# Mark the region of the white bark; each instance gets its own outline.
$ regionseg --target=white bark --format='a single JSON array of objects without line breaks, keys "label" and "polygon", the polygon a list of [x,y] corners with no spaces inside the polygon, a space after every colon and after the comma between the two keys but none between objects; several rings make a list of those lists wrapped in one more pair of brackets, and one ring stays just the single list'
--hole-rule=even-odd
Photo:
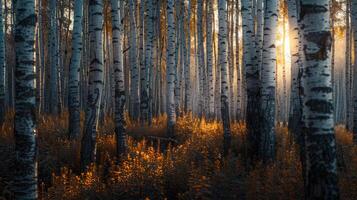
[{"label": "white bark", "polygon": [[127,138],[125,128],[124,109],[126,97],[125,96],[124,73],[123,62],[123,47],[122,43],[123,41],[123,37],[122,20],[123,18],[121,14],[121,9],[123,9],[124,3],[121,1],[115,0],[111,0],[112,26],[113,36],[112,40],[113,46],[113,63],[115,83],[115,105],[114,103],[115,109],[115,129],[117,144],[117,156],[124,154],[127,150]]},{"label": "white bark", "polygon": [[74,7],[74,15],[75,13],[72,40],[72,56],[69,71],[68,87],[69,89],[68,97],[69,109],[69,134],[70,138],[77,138],[80,134],[80,117],[79,86],[81,55],[83,46],[82,43],[83,28],[82,24],[83,20],[83,0],[76,0]]},{"label": "white bark", "polygon": [[345,20],[346,25],[346,29],[345,33],[346,33],[345,39],[346,41],[345,62],[345,66],[346,74],[345,72],[346,88],[346,104],[345,102],[346,110],[346,128],[351,131],[352,114],[351,109],[348,109],[352,107],[351,101],[352,103],[352,97],[351,88],[353,83],[352,82],[352,76],[351,71],[352,73],[351,58],[351,31],[350,22],[351,6],[351,2],[350,0],[346,0],[346,11],[345,15],[346,21]]},{"label": "white bark", "polygon": [[303,132],[305,137],[306,157],[306,163],[305,179],[306,185],[306,199],[338,199],[339,196],[337,182],[337,174],[336,145],[334,133],[333,104],[332,96],[331,71],[331,44],[329,0],[301,0],[301,10],[300,14],[302,23],[302,29],[304,53],[302,83],[303,89],[303,114],[302,118],[303,124]]},{"label": "white bark", "polygon": [[300,64],[299,43],[300,37],[297,14],[297,5],[296,0],[287,0],[288,12],[289,31],[290,35],[290,43],[291,65],[291,88],[290,107],[289,120],[288,124],[290,130],[296,133],[299,125],[300,127],[301,105],[299,92],[300,82],[299,84],[300,78],[299,79],[300,69]]},{"label": "white bark", "polygon": [[57,9],[57,1],[55,0],[50,0],[50,8],[49,6],[50,12],[50,39],[49,43],[50,63],[51,68],[50,75],[50,93],[49,108],[51,113],[57,115],[59,106],[58,102],[59,98],[58,92],[58,71],[59,53],[58,40],[58,36]]},{"label": "white bark", "polygon": [[264,30],[262,59],[261,74],[261,102],[260,107],[261,115],[260,140],[259,138],[260,146],[259,153],[261,157],[264,161],[271,160],[275,159],[275,108],[276,104],[275,100],[276,92],[276,64],[277,66],[276,57],[277,57],[276,52],[275,39],[276,41],[276,33],[278,26],[278,0],[268,0],[264,2],[266,2],[264,15]]},{"label": "white bark", "polygon": [[254,43],[254,27],[253,16],[252,1],[248,0],[242,0],[242,21],[243,43],[243,73],[245,73],[246,88],[247,96],[246,121],[248,133],[249,151],[249,153],[253,155],[257,153],[256,151],[259,147],[259,128],[256,123],[260,120],[259,117],[259,102],[260,104],[259,98],[260,94],[259,89],[259,70],[253,61],[253,54],[255,51],[253,41]]},{"label": "white bark", "polygon": [[174,127],[176,123],[175,100],[175,92],[174,94],[175,86],[175,78],[176,74],[175,63],[175,32],[174,9],[174,0],[168,0],[167,3],[167,51],[166,68],[167,90],[167,105],[168,127],[168,136],[173,136],[174,134]]},{"label": "white bark", "polygon": [[191,69],[190,71],[191,63],[191,33],[190,29],[191,13],[191,0],[188,0],[187,11],[186,26],[187,24],[187,34],[186,32],[187,38],[187,44],[185,49],[185,53],[186,57],[184,73],[185,75],[185,98],[184,109],[186,113],[191,112]]},{"label": "white bark", "polygon": [[353,75],[354,79],[353,84],[353,108],[353,138],[354,144],[357,144],[357,80],[357,58],[356,60],[357,52],[357,1],[353,1],[352,4],[352,15],[351,19],[352,23],[352,27],[354,38],[354,58]]},{"label": "white bark", "polygon": [[139,90],[139,70],[137,60],[137,53],[136,34],[135,11],[135,7],[134,0],[129,0],[129,12],[130,28],[129,39],[130,47],[129,51],[130,73],[131,76],[130,81],[130,114],[133,119],[137,121],[139,113],[140,109]]},{"label": "white bark", "polygon": [[239,33],[240,27],[240,1],[236,1],[236,24],[235,28],[236,40],[236,51],[235,60],[237,75],[237,105],[236,110],[237,119],[240,120],[241,120],[242,116],[242,108],[241,110],[242,105],[241,101],[242,97],[242,86],[241,75],[240,56],[240,37]]},{"label": "white bark", "polygon": [[[257,14],[256,16],[257,20],[256,25],[255,44],[256,48],[255,49],[255,54],[253,59],[257,69],[261,70],[263,59],[262,61],[262,56],[263,50],[262,52],[263,46],[263,33],[265,17],[264,8],[267,5],[263,5],[263,1],[261,0],[257,0]],[[270,0],[266,0],[265,2],[264,0],[264,4],[268,4]]]},{"label": "white bark", "polygon": [[35,9],[35,0],[17,0],[15,7],[15,29],[14,33],[16,58],[15,77],[15,117],[14,126],[15,148],[15,158],[14,169],[11,170],[15,171],[12,192],[13,190],[15,199],[38,199],[37,186],[37,153],[36,130],[35,108],[36,104],[35,95],[35,52],[34,45],[36,20]]},{"label": "white bark", "polygon": [[228,69],[227,46],[227,0],[219,0],[218,6],[219,16],[219,31],[218,40],[219,64],[221,72],[221,116],[223,124],[224,136],[224,154],[227,155],[230,147],[231,140],[230,121],[229,110],[228,77]]},{"label": "white bark", "polygon": [[215,101],[214,100],[214,96],[213,67],[213,44],[212,46],[213,38],[213,31],[212,27],[213,21],[212,20],[213,11],[212,0],[208,0],[207,13],[207,27],[206,25],[207,31],[206,40],[207,60],[207,65],[208,85],[208,118],[213,118],[214,114],[214,105]]},{"label": "white bark", "polygon": [[5,61],[5,42],[4,25],[4,21],[2,5],[2,0],[0,0],[0,124],[2,124],[4,120],[5,116]]},{"label": "white bark", "polygon": [[[153,58],[152,60],[153,52],[153,39],[154,35],[153,30],[154,32],[153,25],[153,6],[151,1],[147,1],[146,4],[146,15],[147,15],[144,20],[145,22],[144,31],[145,29],[145,52],[144,67],[141,71],[141,96],[140,98],[141,104],[140,108],[141,112],[141,117],[142,123],[146,122],[149,118],[149,107],[151,103],[150,95],[149,91],[150,71],[153,70]],[[144,7],[145,6],[140,7],[143,9]]]},{"label": "white bark", "polygon": [[89,0],[89,16],[90,20],[89,27],[90,51],[90,59],[88,87],[87,107],[85,115],[84,134],[82,139],[81,154],[81,165],[82,169],[83,169],[96,159],[96,137],[98,125],[98,121],[100,110],[101,100],[103,89],[104,74],[103,59],[103,40],[102,36],[103,20],[103,0]]},{"label": "white bark", "polygon": [[198,105],[199,109],[199,116],[201,117],[206,114],[205,105],[206,107],[205,102],[207,94],[206,95],[205,89],[206,85],[205,84],[206,80],[205,67],[205,54],[204,49],[203,28],[203,0],[197,0],[197,30],[198,48],[197,52],[198,60],[198,66],[199,86],[199,97],[198,95],[199,101]]}]

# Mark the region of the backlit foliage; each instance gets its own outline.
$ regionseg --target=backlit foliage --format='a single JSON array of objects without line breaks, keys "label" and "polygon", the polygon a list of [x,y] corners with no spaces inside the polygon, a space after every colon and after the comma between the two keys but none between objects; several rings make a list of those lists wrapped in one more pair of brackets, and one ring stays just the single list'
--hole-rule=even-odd
[{"label": "backlit foliage", "polygon": [[[302,199],[303,189],[299,151],[292,138],[287,132],[286,128],[277,127],[277,162],[266,166],[261,163],[251,163],[246,153],[245,128],[243,123],[232,123],[233,142],[231,152],[227,159],[222,157],[222,125],[215,121],[206,121],[187,115],[178,118],[176,130],[178,135],[174,140],[165,138],[166,117],[162,116],[154,120],[152,127],[135,128],[139,125],[135,122],[127,122],[127,129],[130,135],[128,154],[119,160],[115,156],[115,149],[114,124],[109,116],[104,119],[99,131],[97,153],[98,163],[91,165],[84,174],[79,172],[79,147],[80,141],[69,142],[66,122],[67,113],[57,117],[48,116],[39,118],[39,167],[40,193],[41,199]],[[357,195],[355,189],[357,185],[357,149],[352,143],[352,135],[339,126],[336,130],[338,145],[338,162],[340,177],[340,184],[342,199],[348,199]],[[13,145],[11,114],[9,114],[5,123],[0,129],[0,160],[0,193],[1,197],[12,198],[9,191],[13,153]]]}]

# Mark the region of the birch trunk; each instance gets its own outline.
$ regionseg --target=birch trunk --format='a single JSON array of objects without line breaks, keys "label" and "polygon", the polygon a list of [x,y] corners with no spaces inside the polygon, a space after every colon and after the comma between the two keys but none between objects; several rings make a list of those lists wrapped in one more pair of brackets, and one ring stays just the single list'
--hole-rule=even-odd
[{"label": "birch trunk", "polygon": [[147,78],[147,71],[145,63],[146,53],[146,51],[144,56],[144,46],[146,49],[146,40],[144,32],[146,33],[148,28],[152,28],[153,27],[148,27],[146,23],[144,23],[147,14],[147,12],[145,16],[144,12],[146,8],[145,4],[146,4],[144,0],[140,0],[139,12],[139,16],[137,19],[137,24],[139,33],[138,34],[138,40],[139,48],[138,50],[139,58],[140,82],[140,120],[142,124],[147,121],[148,107],[147,103],[148,99],[148,92],[146,87],[148,79]]},{"label": "birch trunk", "polygon": [[198,95],[199,101],[198,105],[199,107],[199,115],[200,117],[204,116],[205,112],[206,112],[205,107],[205,98],[206,96],[204,88],[205,86],[205,75],[204,71],[205,65],[204,45],[203,32],[203,26],[202,28],[203,22],[203,0],[197,0],[197,30],[198,48],[197,52],[198,60],[198,66],[199,86],[199,97]]},{"label": "birch trunk", "polygon": [[346,78],[345,76],[346,84],[346,104],[345,102],[346,110],[346,127],[349,131],[351,128],[351,113],[349,108],[351,108],[351,98],[352,94],[350,89],[352,84],[350,78],[351,74],[351,62],[350,58],[351,50],[351,41],[350,14],[350,1],[346,0],[346,11],[345,15],[346,19],[346,38],[345,36],[346,42],[345,61],[345,66],[346,74],[345,72]]},{"label": "birch trunk", "polygon": [[96,156],[96,140],[98,120],[100,111],[101,99],[102,94],[103,90],[103,81],[104,77],[103,73],[104,69],[103,64],[103,43],[102,39],[103,19],[103,0],[90,0],[89,3],[89,29],[90,51],[89,81],[87,103],[87,107],[85,115],[84,134],[82,139],[81,152],[81,166],[83,171],[90,163],[95,162]]},{"label": "birch trunk", "polygon": [[[145,84],[141,94],[141,113],[145,116],[141,116],[143,121],[147,122],[149,118],[149,108],[152,101],[151,102],[151,97],[149,89],[150,88],[150,74],[153,69],[153,44],[154,40],[153,15],[153,4],[151,1],[147,1],[146,4],[146,12],[147,16],[145,22],[145,31],[146,35],[145,46],[145,63],[144,61],[145,69],[145,74],[144,72],[145,78]],[[143,79],[143,77],[140,78]],[[150,121],[149,124],[151,123]]]},{"label": "birch trunk", "polygon": [[113,35],[112,39],[113,49],[113,63],[115,79],[115,128],[117,147],[117,156],[123,155],[127,150],[127,138],[125,128],[124,109],[126,97],[125,98],[124,75],[122,45],[123,40],[122,37],[122,21],[123,19],[121,15],[121,10],[124,6],[123,2],[116,0],[111,0],[112,26]]},{"label": "birch trunk", "polygon": [[50,0],[50,8],[49,6],[50,12],[50,44],[49,48],[50,58],[50,78],[49,82],[50,86],[50,94],[49,105],[50,113],[55,115],[58,114],[58,97],[59,99],[58,92],[58,63],[59,59],[58,55],[59,51],[58,46],[58,32],[57,25],[58,27],[57,20],[57,1],[55,0]]},{"label": "birch trunk", "polygon": [[137,60],[137,53],[136,34],[135,11],[135,5],[134,0],[129,0],[129,11],[130,17],[129,15],[130,25],[130,33],[129,37],[130,47],[129,51],[130,73],[131,77],[130,82],[130,115],[133,119],[137,121],[140,110],[139,89],[139,72]]},{"label": "birch trunk", "polygon": [[206,27],[207,27],[206,43],[207,55],[207,63],[208,83],[208,114],[207,118],[212,119],[214,116],[214,92],[213,71],[213,47],[212,43],[213,39],[213,34],[212,23],[213,25],[212,17],[213,11],[212,0],[208,0],[207,19]]},{"label": "birch trunk", "polygon": [[36,21],[35,8],[35,0],[17,0],[15,7],[15,32],[14,32],[16,60],[15,75],[16,75],[15,84],[15,117],[14,126],[15,148],[14,178],[13,189],[15,199],[38,199],[37,186],[37,153],[36,130],[35,108],[36,104],[35,99],[35,52],[34,45]]},{"label": "birch trunk", "polygon": [[278,22],[278,0],[267,0],[266,2],[264,16],[264,30],[262,59],[261,74],[261,118],[260,122],[261,124],[260,135],[260,151],[259,153],[261,158],[265,161],[274,160],[275,158],[275,108],[276,104],[275,100],[276,92],[276,64],[277,66],[276,57],[277,57],[276,52],[275,39],[276,41],[276,33]]},{"label": "birch trunk", "polygon": [[301,105],[300,101],[299,88],[300,84],[299,83],[300,63],[299,44],[299,40],[300,36],[298,22],[297,11],[297,7],[296,0],[287,0],[288,12],[288,20],[289,24],[290,42],[291,64],[291,98],[289,120],[288,124],[289,126],[289,130],[293,132],[296,137],[299,133],[298,129],[300,125],[301,113]]},{"label": "birch trunk", "polygon": [[303,73],[302,79],[303,103],[303,132],[305,137],[306,153],[306,171],[304,175],[306,183],[306,199],[338,199],[339,193],[337,184],[336,145],[334,132],[333,111],[331,76],[331,41],[329,4],[329,0],[317,0],[312,4],[311,0],[301,0],[301,10],[300,14],[302,22],[302,30],[304,50]]},{"label": "birch trunk", "polygon": [[69,138],[78,138],[80,135],[80,103],[79,86],[81,55],[83,46],[82,43],[83,28],[82,24],[83,20],[83,0],[76,0],[74,4],[74,13],[75,13],[73,30],[72,39],[72,55],[71,62],[69,68],[69,74],[68,85],[69,91],[68,95],[69,111]]},{"label": "birch trunk", "polygon": [[224,155],[228,155],[231,143],[230,119],[229,113],[228,82],[228,73],[227,42],[227,4],[227,0],[219,0],[218,4],[219,20],[219,29],[218,40],[219,64],[221,71],[221,116],[223,124],[224,138],[223,146],[224,150]]},{"label": "birch trunk", "polygon": [[352,17],[351,19],[352,23],[352,27],[354,38],[354,65],[353,76],[355,81],[353,83],[353,128],[353,140],[354,144],[357,144],[357,80],[357,58],[356,60],[357,52],[357,1],[353,1],[352,4]]},{"label": "birch trunk", "polygon": [[188,0],[187,11],[187,17],[186,21],[187,27],[187,34],[186,32],[187,38],[187,44],[185,49],[186,59],[185,63],[186,62],[184,71],[185,77],[185,98],[184,109],[186,113],[192,112],[191,107],[191,69],[190,71],[191,63],[191,33],[190,29],[191,15],[191,0]]},{"label": "birch trunk", "polygon": [[4,27],[4,23],[8,23],[2,19],[4,19],[3,12],[2,0],[0,0],[0,125],[4,122],[5,116],[5,40]]},{"label": "birch trunk", "polygon": [[170,137],[174,135],[174,127],[176,123],[175,100],[175,96],[174,92],[175,88],[175,77],[176,73],[175,64],[175,32],[174,9],[174,0],[168,0],[167,3],[167,60],[166,68],[167,87],[167,112],[168,120],[167,129],[168,127],[167,133]]},{"label": "birch trunk", "polygon": [[253,43],[254,39],[254,24],[252,15],[253,11],[252,6],[252,2],[249,0],[242,0],[242,20],[243,42],[243,57],[244,71],[246,75],[247,104],[246,115],[246,123],[248,132],[249,152],[253,155],[257,154],[257,150],[259,147],[259,128],[256,123],[259,122],[259,107],[260,103],[259,98],[260,94],[259,89],[259,72],[258,68],[254,64],[252,59],[253,57],[253,52],[255,51]]},{"label": "birch trunk", "polygon": [[[255,64],[257,69],[261,70],[262,66],[262,62],[265,62],[262,60],[263,46],[263,34],[265,30],[264,31],[265,13],[264,7],[266,7],[266,5],[263,6],[263,4],[262,0],[257,0],[257,13],[256,17],[257,19],[255,39],[255,46],[256,46],[255,50],[255,54],[253,60],[254,64]],[[270,0],[267,0],[263,2],[266,4],[270,3]]]},{"label": "birch trunk", "polygon": [[241,120],[242,119],[241,116],[242,116],[241,111],[241,99],[242,91],[241,93],[242,88],[241,75],[240,56],[240,37],[239,33],[240,27],[240,1],[236,1],[236,24],[235,28],[236,42],[236,50],[235,55],[236,53],[235,60],[237,75],[237,101],[236,114],[237,120]]},{"label": "birch trunk", "polygon": [[228,9],[228,35],[227,34],[228,40],[228,64],[229,72],[228,70],[229,78],[229,101],[230,109],[229,107],[230,113],[230,119],[234,119],[236,115],[235,110],[236,112],[234,105],[234,52],[233,48],[234,44],[233,39],[234,41],[234,1],[232,0],[228,0],[228,8],[230,7],[230,9]]}]

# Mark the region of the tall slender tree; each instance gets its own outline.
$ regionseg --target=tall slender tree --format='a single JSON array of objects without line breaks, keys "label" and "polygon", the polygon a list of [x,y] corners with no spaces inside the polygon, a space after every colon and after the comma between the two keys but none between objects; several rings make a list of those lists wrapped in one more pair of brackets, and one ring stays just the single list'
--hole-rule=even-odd
[{"label": "tall slender tree", "polygon": [[174,134],[174,127],[176,123],[175,100],[175,96],[174,92],[175,86],[175,78],[176,74],[175,63],[175,32],[174,9],[174,0],[168,0],[167,3],[167,39],[167,55],[166,64],[167,94],[167,109],[168,123],[167,127],[168,129],[168,133],[167,131],[168,136],[173,136]]},{"label": "tall slender tree", "polygon": [[36,104],[35,99],[35,51],[34,47],[35,41],[35,31],[36,23],[35,4],[35,0],[17,0],[15,6],[15,30],[14,32],[16,60],[15,73],[16,77],[15,82],[15,118],[14,125],[15,147],[15,157],[14,170],[15,172],[13,184],[13,191],[16,199],[38,199],[37,186],[37,154],[36,129],[35,108]]},{"label": "tall slender tree", "polygon": [[241,75],[240,56],[240,33],[239,35],[240,29],[240,1],[236,1],[236,15],[235,13],[236,19],[235,17],[236,23],[235,29],[236,41],[236,46],[235,59],[237,79],[237,101],[236,114],[237,120],[241,120],[242,112],[241,114],[242,108],[241,110],[242,104],[241,105],[242,93],[242,86]]},{"label": "tall slender tree", "polygon": [[111,0],[112,26],[113,35],[112,39],[113,47],[113,63],[115,79],[115,130],[117,142],[117,155],[119,156],[125,153],[127,148],[127,138],[125,128],[124,109],[126,97],[125,98],[124,75],[122,45],[123,40],[122,33],[122,26],[123,28],[122,22],[123,18],[122,15],[122,11],[124,4],[122,1],[116,0]]},{"label": "tall slender tree", "polygon": [[50,81],[49,79],[50,85],[50,91],[49,108],[50,113],[55,114],[55,115],[58,113],[59,103],[58,104],[59,98],[58,81],[59,57],[58,36],[58,30],[57,7],[58,3],[57,0],[50,0],[49,4],[50,16],[50,33],[49,31],[50,37],[49,43],[50,63]]},{"label": "tall slender tree", "polygon": [[243,59],[244,71],[246,75],[247,104],[246,115],[246,122],[248,133],[249,150],[252,155],[256,154],[259,147],[259,126],[257,126],[257,122],[259,122],[259,107],[260,103],[259,80],[259,70],[253,62],[253,55],[255,50],[253,42],[254,40],[254,27],[252,1],[248,0],[242,0],[242,20],[243,42]]},{"label": "tall slender tree", "polygon": [[197,0],[197,42],[198,47],[197,51],[198,61],[198,65],[199,85],[199,93],[200,95],[198,96],[199,100],[198,107],[199,105],[199,115],[202,116],[206,113],[205,107],[205,101],[207,94],[206,96],[205,89],[206,85],[205,84],[206,79],[205,76],[206,76],[205,71],[205,61],[204,42],[203,21],[203,0]]},{"label": "tall slender tree", "polygon": [[300,11],[304,50],[302,85],[304,98],[303,99],[303,132],[305,137],[306,151],[306,171],[304,175],[306,182],[306,199],[338,199],[339,193],[337,184],[336,145],[334,132],[332,92],[331,81],[331,43],[329,0],[302,0]]},{"label": "tall slender tree", "polygon": [[[267,5],[264,5],[263,7],[263,1],[261,0],[256,0],[257,2],[257,6],[256,25],[255,44],[255,52],[253,60],[254,60],[254,64],[256,65],[256,68],[260,70],[261,67],[263,67],[262,65],[263,59],[262,55],[263,51],[263,36],[264,38],[263,32],[265,35],[264,31],[266,31],[265,28],[267,28],[264,23],[266,18],[267,17],[265,12],[267,11]],[[264,4],[269,4],[270,2],[271,1],[268,0],[264,1]]]},{"label": "tall slender tree", "polygon": [[231,140],[230,123],[229,109],[228,86],[228,73],[227,42],[228,44],[227,37],[227,0],[219,0],[218,4],[219,20],[219,33],[218,38],[219,42],[218,44],[219,60],[219,64],[221,72],[221,116],[223,124],[224,134],[224,154],[227,155],[230,147]]},{"label": "tall slender tree", "polygon": [[83,0],[75,0],[74,5],[74,12],[75,16],[74,19],[74,23],[72,37],[72,56],[69,68],[68,91],[69,120],[69,138],[77,138],[80,134],[80,105],[79,88],[80,68],[82,48],[83,48],[82,42],[83,28],[82,24],[83,20]]},{"label": "tall slender tree", "polygon": [[299,94],[299,87],[300,85],[299,80],[300,66],[299,42],[300,35],[299,30],[297,12],[297,5],[296,0],[287,0],[288,14],[288,18],[290,38],[290,43],[291,65],[291,90],[290,107],[289,120],[288,125],[290,131],[294,132],[295,136],[299,134],[298,128],[300,127],[301,111],[301,104],[300,100],[301,98]]},{"label": "tall slender tree", "polygon": [[207,9],[206,32],[207,30],[206,38],[207,60],[206,64],[207,66],[208,86],[208,118],[213,118],[214,116],[214,90],[213,63],[213,44],[212,46],[213,38],[213,28],[212,30],[213,19],[212,15],[213,15],[213,4],[212,0],[210,0],[206,3],[208,4]]},{"label": "tall slender tree", "polygon": [[4,120],[5,116],[5,44],[4,23],[6,23],[6,21],[4,21],[3,12],[2,0],[0,0],[0,124],[2,124]]},{"label": "tall slender tree", "polygon": [[262,159],[265,161],[271,160],[275,158],[275,110],[276,102],[275,104],[276,88],[276,64],[277,66],[276,57],[276,46],[275,44],[277,27],[278,23],[278,0],[267,0],[265,5],[264,20],[265,21],[264,26],[263,49],[262,57],[261,76],[261,102],[260,106],[261,112],[260,140],[259,138],[260,146],[259,153]]},{"label": "tall slender tree", "polygon": [[89,77],[88,88],[87,107],[85,115],[84,134],[82,139],[81,152],[81,164],[82,170],[91,163],[95,161],[96,153],[96,144],[97,128],[100,109],[100,104],[103,88],[103,81],[104,77],[103,72],[104,69],[103,64],[103,43],[102,39],[103,19],[103,0],[89,0],[89,21],[90,55]]},{"label": "tall slender tree", "polygon": [[137,45],[136,38],[137,32],[135,20],[135,4],[134,0],[129,0],[129,10],[130,32],[129,37],[130,47],[129,51],[130,69],[131,80],[130,85],[130,114],[133,119],[137,120],[138,118],[139,113],[140,109],[139,88],[139,70],[137,60],[138,62],[137,53]]},{"label": "tall slender tree", "polygon": [[186,26],[187,26],[186,30],[187,30],[186,34],[187,36],[187,44],[185,50],[186,57],[184,73],[185,75],[185,89],[184,93],[185,98],[184,107],[184,111],[187,113],[191,111],[191,69],[190,71],[191,63],[191,32],[190,28],[191,18],[191,0],[188,0],[187,9]]},{"label": "tall slender tree", "polygon": [[349,109],[351,106],[351,96],[352,98],[351,89],[352,84],[351,75],[351,28],[350,24],[351,20],[350,21],[351,9],[351,2],[350,0],[346,0],[345,3],[346,3],[345,22],[345,40],[346,44],[345,57],[345,70],[346,90],[346,100],[345,104],[346,108],[346,128],[351,131],[351,120],[352,118],[351,113],[351,109]]},{"label": "tall slender tree", "polygon": [[351,9],[352,11],[352,17],[351,19],[352,23],[352,27],[354,38],[354,50],[355,48],[354,55],[354,66],[353,75],[354,79],[353,84],[353,109],[354,107],[353,114],[353,138],[354,144],[357,144],[357,80],[357,56],[357,31],[357,1],[352,1]]},{"label": "tall slender tree", "polygon": [[139,12],[139,17],[136,19],[138,28],[138,46],[138,59],[140,74],[140,119],[142,123],[142,124],[147,121],[148,111],[148,100],[147,81],[148,81],[146,72],[147,73],[148,72],[146,68],[145,61],[146,57],[145,53],[146,43],[145,33],[146,34],[148,28],[152,28],[153,27],[148,27],[145,21],[147,18],[147,12],[145,15],[146,9],[146,2],[143,0],[140,1]]},{"label": "tall slender tree", "polygon": [[152,60],[153,54],[154,35],[153,18],[153,5],[152,1],[147,1],[146,4],[146,12],[147,16],[145,19],[145,39],[146,37],[145,44],[145,59],[144,63],[145,69],[145,73],[142,75],[146,76],[140,78],[145,80],[145,84],[142,85],[141,94],[141,114],[144,116],[141,116],[142,120],[147,121],[149,118],[149,109],[151,102],[149,89],[150,87],[150,73],[153,69],[153,58]]}]

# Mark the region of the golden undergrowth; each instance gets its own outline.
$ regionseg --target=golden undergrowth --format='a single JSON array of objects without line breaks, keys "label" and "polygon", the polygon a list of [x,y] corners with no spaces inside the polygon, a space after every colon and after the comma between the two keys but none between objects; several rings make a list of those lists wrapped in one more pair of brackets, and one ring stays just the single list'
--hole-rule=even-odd
[{"label": "golden undergrowth", "polygon": [[[86,172],[81,173],[79,169],[79,163],[80,141],[71,141],[67,140],[68,130],[68,115],[65,113],[58,117],[48,116],[38,117],[39,161],[39,189],[40,199],[278,199],[303,199],[303,183],[298,149],[292,140],[286,128],[282,127],[277,128],[277,157],[275,162],[265,165],[263,163],[247,164],[248,156],[246,152],[245,127],[243,123],[232,123],[231,127],[233,136],[231,152],[226,158],[222,158],[222,125],[215,121],[200,120],[187,115],[178,118],[176,129],[176,138],[168,140],[165,136],[165,130],[166,120],[165,116],[154,118],[152,126],[142,126],[138,123],[130,122],[127,118],[127,131],[129,135],[129,153],[118,161],[115,155],[114,123],[110,117],[106,117],[101,123],[97,140],[97,162],[89,167]],[[346,132],[341,126],[336,128],[338,156],[339,180],[341,195],[341,199],[357,199],[357,148],[352,143],[351,133]],[[14,146],[12,122],[13,114],[9,114],[0,131],[0,197],[7,199],[13,198],[10,191],[12,173],[11,166],[14,155]]]}]

